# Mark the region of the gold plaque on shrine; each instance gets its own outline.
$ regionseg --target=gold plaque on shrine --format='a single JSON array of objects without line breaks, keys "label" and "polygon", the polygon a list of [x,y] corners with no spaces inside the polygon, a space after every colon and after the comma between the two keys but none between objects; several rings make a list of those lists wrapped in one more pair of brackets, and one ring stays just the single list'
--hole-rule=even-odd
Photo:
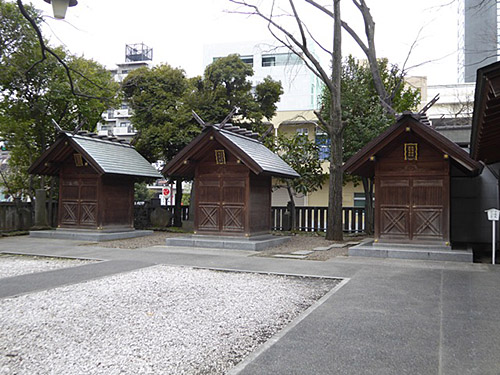
[{"label": "gold plaque on shrine", "polygon": [[76,153],[72,156],[74,156],[75,165],[78,167],[82,167],[83,165],[83,159],[81,154],[77,153]]},{"label": "gold plaque on shrine", "polygon": [[413,161],[418,160],[418,144],[416,143],[405,143],[404,146],[404,160]]},{"label": "gold plaque on shrine", "polygon": [[226,164],[225,150],[215,150],[215,158],[216,164]]}]

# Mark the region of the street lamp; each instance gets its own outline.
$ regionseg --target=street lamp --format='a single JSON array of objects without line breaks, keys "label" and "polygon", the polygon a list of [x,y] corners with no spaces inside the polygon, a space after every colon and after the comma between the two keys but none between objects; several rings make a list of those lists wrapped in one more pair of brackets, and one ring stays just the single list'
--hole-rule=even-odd
[{"label": "street lamp", "polygon": [[57,19],[64,19],[68,6],[71,7],[77,5],[77,0],[43,0],[48,3],[52,3],[54,17]]}]

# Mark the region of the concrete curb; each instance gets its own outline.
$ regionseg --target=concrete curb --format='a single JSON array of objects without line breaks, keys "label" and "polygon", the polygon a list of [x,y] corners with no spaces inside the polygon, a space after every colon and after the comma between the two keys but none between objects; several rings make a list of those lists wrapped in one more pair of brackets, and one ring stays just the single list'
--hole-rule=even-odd
[{"label": "concrete curb", "polygon": [[290,331],[293,329],[326,301],[341,288],[351,280],[348,278],[344,278],[341,282],[312,305],[302,313],[295,319],[280,331],[270,338],[259,347],[248,355],[244,360],[240,362],[226,373],[228,375],[236,375],[240,373],[252,362],[263,353],[275,344],[281,339]]}]

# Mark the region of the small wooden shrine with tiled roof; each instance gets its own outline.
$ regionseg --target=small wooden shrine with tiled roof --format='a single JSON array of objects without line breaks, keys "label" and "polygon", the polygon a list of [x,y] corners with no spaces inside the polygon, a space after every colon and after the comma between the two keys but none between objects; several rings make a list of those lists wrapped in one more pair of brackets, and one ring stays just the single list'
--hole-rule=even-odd
[{"label": "small wooden shrine with tiled roof", "polygon": [[81,131],[76,134],[61,131],[56,142],[39,157],[27,171],[32,174],[59,176],[59,199],[58,228],[82,229],[116,230],[133,228],[134,182],[140,180],[162,178],[161,174],[129,144],[114,137],[101,136],[96,134]]},{"label": "small wooden shrine with tiled roof", "polygon": [[299,177],[298,173],[257,139],[258,134],[246,129],[224,123],[220,125],[205,124],[201,134],[176,155],[174,159],[164,167],[163,173],[167,176],[194,179],[195,199],[195,219],[194,224],[196,234],[200,234],[249,237],[270,232],[272,177],[293,178]]},{"label": "small wooden shrine with tiled roof", "polygon": [[471,158],[467,152],[426,124],[426,118],[420,114],[404,113],[395,124],[369,143],[345,163],[344,170],[351,174],[375,179],[375,242],[384,242],[438,244],[445,246],[450,246],[450,172],[452,166],[466,175],[475,176],[482,170],[481,164]]}]

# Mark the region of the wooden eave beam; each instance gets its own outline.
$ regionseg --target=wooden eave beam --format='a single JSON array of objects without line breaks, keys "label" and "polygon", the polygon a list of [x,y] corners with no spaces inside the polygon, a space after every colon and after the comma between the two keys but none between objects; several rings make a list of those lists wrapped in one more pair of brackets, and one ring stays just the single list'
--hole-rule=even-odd
[{"label": "wooden eave beam", "polygon": [[498,123],[500,118],[500,111],[498,112],[489,114],[485,114],[483,118],[483,126],[485,125],[489,125],[493,122],[494,123]]},{"label": "wooden eave beam", "polygon": [[489,115],[494,114],[500,112],[500,98],[496,98],[496,99],[488,101],[485,106],[484,113],[485,115]]}]

